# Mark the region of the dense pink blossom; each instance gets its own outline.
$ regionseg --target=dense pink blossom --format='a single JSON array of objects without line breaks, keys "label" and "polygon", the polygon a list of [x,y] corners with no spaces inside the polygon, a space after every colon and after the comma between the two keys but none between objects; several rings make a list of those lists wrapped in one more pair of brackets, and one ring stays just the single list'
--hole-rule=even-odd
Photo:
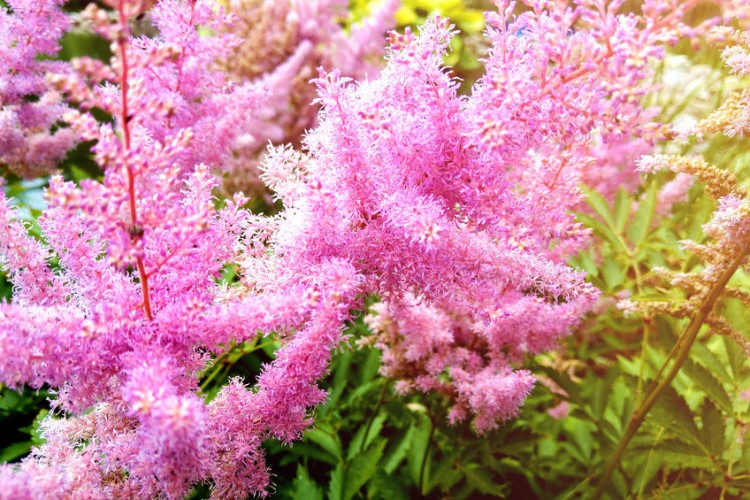
[{"label": "dense pink blossom", "polygon": [[[323,70],[318,81],[319,125],[305,137],[303,151],[284,145],[272,149],[264,164],[264,179],[285,206],[276,217],[254,216],[242,208],[248,199],[238,194],[217,208],[212,193],[220,182],[210,173],[227,165],[245,134],[262,131],[274,114],[262,100],[295,71],[314,44],[301,42],[293,55],[267,78],[239,82],[216,67],[237,45],[229,17],[207,1],[162,0],[151,13],[158,33],[151,38],[132,35],[129,22],[146,4],[138,0],[108,0],[111,12],[90,4],[83,15],[96,31],[113,42],[113,58],[107,64],[84,58],[73,63],[77,74],[61,73],[49,80],[79,106],[64,116],[81,138],[96,140],[92,155],[104,171],[103,180],[73,183],[54,176],[45,194],[49,205],[39,221],[44,243],[30,237],[8,199],[0,195],[0,256],[15,288],[12,302],[0,304],[0,352],[13,352],[0,362],[0,381],[14,387],[47,385],[57,391],[53,413],[41,426],[44,442],[21,465],[0,467],[0,496],[125,497],[183,497],[192,484],[208,480],[217,499],[267,494],[270,478],[260,443],[271,437],[289,444],[313,423],[311,409],[326,399],[316,382],[325,374],[332,351],[342,344],[344,327],[367,295],[381,298],[369,317],[373,343],[384,349],[383,374],[400,380],[399,390],[440,391],[451,399],[450,421],[469,419],[481,433],[516,414],[534,384],[530,373],[518,368],[525,356],[554,347],[595,303],[598,292],[564,261],[587,241],[588,234],[569,212],[583,200],[579,185],[603,161],[640,136],[647,142],[658,135],[640,103],[649,59],[661,55],[655,43],[672,38],[648,22],[672,26],[676,15],[659,11],[644,18],[618,15],[603,2],[586,2],[570,8],[536,1],[531,11],[512,18],[512,6],[500,2],[501,12],[490,16],[488,69],[469,97],[458,95],[459,84],[441,64],[453,32],[448,20],[432,19],[419,33],[392,34],[387,64],[380,75],[355,83],[338,70]],[[231,345],[271,334],[282,342],[274,361],[264,366],[253,388],[235,378],[207,404],[198,385],[200,372]],[[300,30],[319,34],[314,17],[342,2],[298,2]],[[336,65],[356,65],[358,46],[330,56]],[[218,278],[228,262],[239,268],[238,283],[222,284]],[[115,118],[101,124],[88,112],[98,106]],[[374,41],[384,22],[382,18],[362,31]]]},{"label": "dense pink blossom", "polygon": [[247,193],[263,194],[266,189],[259,177],[259,165],[265,155],[268,143],[299,145],[304,132],[315,125],[318,108],[311,103],[315,98],[315,86],[309,81],[316,76],[318,66],[330,69],[337,68],[343,75],[358,79],[376,76],[380,68],[386,32],[395,26],[394,14],[400,2],[396,0],[384,0],[375,4],[370,15],[346,29],[340,23],[347,15],[348,4],[347,0],[311,0],[303,1],[281,0],[230,0],[227,7],[234,16],[233,22],[226,29],[241,40],[222,63],[229,78],[236,82],[254,82],[262,84],[266,93],[254,114],[252,126],[243,126],[233,149],[234,155],[220,168],[224,173],[224,185],[230,191],[241,189]]},{"label": "dense pink blossom", "polygon": [[59,94],[48,88],[45,82],[45,72],[54,71],[65,72],[70,70],[66,63],[49,60],[59,49],[58,40],[69,25],[69,18],[61,11],[64,0],[8,0],[7,7],[0,6],[0,166],[5,165],[18,174],[30,177],[42,174],[54,168],[76,141],[76,136],[69,128],[59,127],[62,115],[68,108]]},{"label": "dense pink blossom", "polygon": [[[103,182],[88,180],[76,185],[55,176],[46,192],[48,207],[39,221],[46,243],[31,238],[8,200],[0,195],[0,255],[14,285],[13,302],[0,305],[0,351],[15,353],[0,363],[0,380],[14,387],[48,385],[56,390],[55,410],[73,414],[70,418],[49,417],[41,431],[46,440],[14,473],[11,466],[2,468],[3,493],[40,497],[52,495],[91,498],[166,496],[179,499],[198,481],[213,480],[218,495],[264,494],[269,483],[260,442],[271,436],[291,442],[311,423],[309,408],[323,401],[324,393],[314,385],[326,370],[331,350],[336,347],[360,282],[347,263],[329,259],[308,268],[310,280],[298,280],[279,290],[229,289],[216,279],[225,264],[250,253],[243,240],[250,215],[239,207],[247,201],[240,194],[217,211],[211,191],[218,185],[206,164],[219,165],[231,151],[232,138],[217,143],[214,134],[249,122],[247,115],[263,93],[259,86],[228,84],[210,65],[224,48],[225,38],[196,36],[196,23],[213,23],[214,11],[206,2],[160,1],[152,14],[161,33],[153,40],[128,36],[128,19],[140,11],[140,2],[114,1],[114,17],[90,5],[85,14],[98,32],[115,40],[115,55],[109,65],[82,59],[74,63],[80,74],[54,76],[53,83],[81,106],[65,116],[85,139],[96,139],[94,158],[105,171]],[[198,393],[197,375],[210,361],[209,354],[272,331],[288,335],[274,362],[263,370],[255,391],[234,383],[207,405]],[[230,422],[248,430],[238,452],[224,434]],[[114,123],[98,123],[86,111],[96,105],[115,116]],[[225,410],[241,408],[246,397],[253,400],[248,412],[236,413]],[[54,270],[47,261],[58,258]]]},{"label": "dense pink blossom", "polygon": [[[352,262],[364,277],[363,290],[379,295],[384,301],[373,318],[377,346],[384,348],[384,374],[410,382],[401,389],[438,390],[454,397],[454,417],[473,415],[476,428],[483,432],[514,413],[530,389],[531,378],[510,368],[526,354],[550,348],[575,325],[596,298],[593,288],[583,282],[583,277],[559,261],[587,235],[567,213],[581,195],[566,175],[561,189],[522,182],[525,171],[515,166],[526,161],[545,164],[560,156],[570,162],[572,171],[591,160],[574,150],[568,155],[560,151],[582,134],[568,123],[545,125],[549,134],[531,117],[511,122],[527,104],[498,101],[509,87],[493,83],[508,73],[491,65],[469,99],[457,95],[458,82],[450,78],[441,61],[452,35],[448,20],[432,20],[422,27],[421,34],[393,35],[387,64],[378,79],[352,84],[336,72],[323,75],[318,83],[323,107],[320,125],[306,137],[307,155],[281,147],[272,152],[265,166],[265,179],[286,207],[268,244],[283,261],[286,272],[302,274],[311,261],[335,257]],[[497,384],[497,391],[484,400],[469,389],[479,380]],[[516,128],[503,140],[495,124]],[[243,264],[247,275],[260,275],[253,261]],[[553,151],[560,154],[540,156],[537,151]],[[447,371],[456,376],[447,381],[443,375]],[[561,138],[572,137],[567,145]]]}]

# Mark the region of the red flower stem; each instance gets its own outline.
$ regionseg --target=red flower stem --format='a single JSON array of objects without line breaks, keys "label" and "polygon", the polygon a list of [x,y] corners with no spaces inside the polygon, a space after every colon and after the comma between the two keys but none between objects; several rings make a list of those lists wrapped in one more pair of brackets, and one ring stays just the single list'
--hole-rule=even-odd
[{"label": "red flower stem", "polygon": [[[127,174],[129,202],[131,225],[135,235],[138,232],[135,186],[135,176],[128,162],[128,154],[131,148],[130,121],[128,106],[128,77],[127,40],[126,36],[127,20],[125,12],[125,0],[119,0],[118,5],[119,22],[122,29],[117,42],[120,50],[122,71],[121,80],[121,111],[120,116],[123,132],[123,138],[125,150],[123,160]],[[138,255],[136,262],[143,299],[143,307],[147,318],[153,321],[153,315],[151,310],[149,284],[143,257]]]}]

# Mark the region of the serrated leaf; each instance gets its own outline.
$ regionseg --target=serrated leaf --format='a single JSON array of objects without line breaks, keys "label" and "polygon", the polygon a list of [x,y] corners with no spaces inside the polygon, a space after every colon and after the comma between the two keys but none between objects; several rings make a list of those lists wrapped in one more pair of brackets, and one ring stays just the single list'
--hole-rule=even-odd
[{"label": "serrated leaf", "polygon": [[463,471],[468,484],[480,492],[489,495],[497,497],[504,497],[504,489],[493,480],[489,473],[479,468],[472,468],[466,467]]},{"label": "serrated leaf", "polygon": [[300,461],[298,457],[306,457],[329,464],[334,466],[342,461],[338,458],[333,456],[315,444],[309,443],[303,441],[303,442],[295,444],[290,453],[283,456],[281,460],[283,465]]},{"label": "serrated leaf", "polygon": [[414,426],[414,434],[412,440],[412,445],[408,451],[408,462],[410,474],[414,484],[419,485],[420,475],[422,465],[422,461],[428,448],[432,425],[429,419],[425,415],[420,415],[420,420],[419,424]]},{"label": "serrated leaf", "polygon": [[578,255],[570,260],[573,266],[582,270],[586,272],[587,277],[593,277],[598,276],[599,272],[599,266],[595,262],[590,252],[586,251],[581,251]]},{"label": "serrated leaf", "polygon": [[677,467],[686,468],[702,468],[712,470],[714,469],[714,465],[710,458],[695,447],[683,442],[674,440],[669,440],[657,444],[653,449],[652,457],[660,462],[664,466],[673,470]]},{"label": "serrated leaf", "polygon": [[383,470],[388,474],[392,474],[404,459],[411,448],[414,434],[414,427],[410,427],[409,429],[401,439],[396,446],[389,450],[385,458],[383,465]]},{"label": "serrated leaf", "polygon": [[725,362],[719,359],[715,353],[713,352],[701,342],[695,342],[691,349],[691,355],[693,355],[697,362],[713,373],[719,380],[725,380],[730,381],[734,379],[727,370],[725,366]]},{"label": "serrated leaf", "polygon": [[601,420],[605,412],[609,398],[612,393],[612,386],[616,378],[619,374],[620,370],[614,368],[607,371],[604,378],[598,377],[594,377],[594,381],[588,381],[593,384],[593,398],[591,404],[592,413],[597,420]]},{"label": "serrated leaf", "polygon": [[605,258],[601,267],[602,274],[608,290],[618,290],[624,282],[627,269],[625,268],[613,258]]},{"label": "serrated leaf", "polygon": [[722,384],[704,367],[688,360],[683,365],[683,372],[704,391],[709,398],[720,408],[730,415],[734,412],[732,403]]},{"label": "serrated leaf", "polygon": [[348,464],[345,477],[343,495],[343,499],[348,500],[354,496],[359,490],[375,473],[387,441],[383,438],[379,438],[369,447],[362,453],[358,455]]},{"label": "serrated leaf", "polygon": [[575,217],[579,220],[587,227],[591,228],[596,235],[606,240],[615,248],[624,249],[622,242],[609,226],[597,219],[589,215],[581,213],[577,213]]},{"label": "serrated leaf", "polygon": [[701,434],[702,442],[714,457],[720,457],[724,449],[725,424],[723,415],[710,400],[706,399],[703,405],[701,416],[702,423]]},{"label": "serrated leaf", "polygon": [[409,496],[408,492],[402,483],[381,471],[377,471],[375,475],[368,484],[368,494],[367,498],[372,498],[388,500],[409,500]]},{"label": "serrated leaf", "polygon": [[728,357],[730,366],[735,379],[739,379],[743,373],[743,369],[746,356],[734,340],[726,336],[721,336]]},{"label": "serrated leaf", "polygon": [[359,385],[372,381],[380,382],[380,380],[377,375],[381,365],[380,356],[380,351],[376,349],[368,349],[366,358],[360,365],[360,372]]},{"label": "serrated leaf", "polygon": [[339,462],[331,474],[329,485],[328,498],[330,500],[340,500],[343,498],[344,484],[344,462]]},{"label": "serrated leaf", "polygon": [[427,494],[439,484],[441,484],[446,474],[451,471],[455,464],[454,463],[460,452],[459,450],[454,450],[446,455],[431,468],[428,484],[425,491],[422,493]]},{"label": "serrated leaf", "polygon": [[323,492],[321,488],[310,476],[306,468],[301,465],[298,465],[296,478],[293,482],[293,498],[303,500],[323,500]]},{"label": "serrated leaf", "polygon": [[662,427],[669,428],[677,427],[683,431],[683,438],[687,440],[691,438],[697,441],[701,439],[690,409],[685,401],[671,386],[667,386],[663,391],[653,408],[649,416],[655,423]]},{"label": "serrated leaf", "polygon": [[[387,413],[380,413],[373,418],[371,424],[368,419],[357,431],[349,446],[347,453],[347,460],[351,460],[356,454],[361,452],[362,449],[368,447],[379,434],[387,417]],[[368,436],[365,436],[365,432],[367,432]]]},{"label": "serrated leaf", "polygon": [[347,384],[350,371],[351,359],[351,355],[346,355],[346,354],[337,357],[335,366],[333,370],[332,385],[329,391],[329,395],[325,404],[325,408],[335,408]]}]

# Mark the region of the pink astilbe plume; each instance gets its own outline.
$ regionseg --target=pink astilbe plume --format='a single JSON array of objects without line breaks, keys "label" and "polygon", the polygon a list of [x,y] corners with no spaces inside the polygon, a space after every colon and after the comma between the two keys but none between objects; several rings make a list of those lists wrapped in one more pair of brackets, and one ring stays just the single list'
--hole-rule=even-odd
[{"label": "pink astilbe plume", "polygon": [[[313,16],[323,15],[322,26],[332,26],[328,10],[344,4],[339,1],[296,2],[303,39],[271,75],[244,81],[220,69],[240,41],[231,33],[232,18],[206,0],[162,0],[150,12],[157,32],[152,38],[134,36],[129,28],[148,1],[107,0],[110,10],[90,4],[82,16],[112,44],[113,59],[107,63],[84,58],[73,62],[76,73],[60,72],[49,80],[77,106],[64,114],[75,133],[95,143],[91,151],[105,176],[75,184],[54,176],[46,192],[48,207],[39,221],[43,242],[30,237],[9,200],[0,195],[0,262],[15,286],[11,303],[0,303],[0,353],[0,382],[12,386],[50,387],[56,392],[52,414],[40,426],[45,442],[20,464],[0,467],[0,497],[127,498],[182,498],[196,482],[210,483],[215,499],[268,494],[270,478],[261,443],[269,437],[290,444],[312,424],[312,408],[326,399],[317,382],[326,372],[332,351],[342,344],[344,327],[369,295],[382,299],[370,314],[371,342],[384,350],[383,374],[398,379],[400,391],[439,391],[450,398],[450,421],[470,420],[480,433],[515,415],[535,382],[520,366],[525,356],[554,347],[595,303],[598,291],[564,261],[587,241],[588,234],[569,214],[583,200],[579,186],[604,158],[638,136],[648,141],[658,134],[640,103],[649,59],[661,53],[650,45],[671,38],[648,22],[676,27],[678,17],[660,11],[646,17],[622,16],[602,2],[585,2],[570,8],[538,3],[527,13],[511,19],[509,6],[490,18],[488,70],[468,98],[458,95],[458,83],[441,64],[453,34],[448,20],[432,19],[419,33],[393,34],[386,67],[380,75],[356,84],[338,70],[323,71],[318,81],[320,123],[304,140],[305,151],[275,146],[264,163],[264,179],[285,207],[274,217],[253,215],[242,208],[248,199],[239,194],[217,207],[212,192],[220,182],[210,173],[231,164],[248,134],[265,134],[277,108],[264,106],[270,91],[298,72],[322,40]],[[207,404],[197,382],[213,358],[234,345],[271,334],[282,343],[275,360],[263,367],[253,388],[234,378]],[[359,76],[359,46],[343,44],[329,60]],[[219,277],[229,262],[239,270],[236,284],[221,284]],[[377,39],[384,17],[360,31],[364,41]],[[114,120],[99,123],[90,112],[98,107]]]},{"label": "pink astilbe plume", "polygon": [[[182,498],[194,483],[211,481],[219,498],[243,498],[250,494],[265,495],[269,482],[261,442],[270,437],[292,442],[311,424],[310,409],[326,397],[315,383],[325,372],[356,297],[360,281],[351,265],[338,259],[322,259],[308,269],[307,279],[290,280],[284,289],[247,288],[230,291],[217,281],[224,264],[254,254],[243,236],[251,216],[239,207],[247,201],[240,194],[217,211],[211,191],[218,186],[209,169],[230,155],[234,128],[249,123],[248,114],[263,91],[252,85],[233,85],[209,67],[231,39],[196,35],[198,23],[214,26],[215,12],[208,2],[160,1],[151,13],[160,33],[151,40],[130,35],[128,21],[142,11],[142,1],[109,1],[114,13],[90,5],[84,14],[100,34],[113,41],[113,57],[109,64],[83,59],[74,62],[78,75],[58,74],[51,81],[80,106],[65,117],[85,139],[95,139],[94,158],[104,170],[103,181],[86,180],[77,185],[54,176],[45,194],[48,205],[39,222],[45,242],[30,237],[8,199],[0,195],[0,262],[14,284],[13,302],[0,304],[0,352],[13,353],[0,361],[0,381],[11,386],[51,387],[58,395],[53,402],[55,413],[40,428],[45,443],[20,465],[0,467],[0,497],[142,498],[157,497]],[[234,381],[208,405],[199,393],[198,375],[210,363],[210,354],[271,331],[284,337],[276,361],[264,368],[254,390]],[[99,123],[87,112],[95,106],[112,114],[114,123]],[[226,429],[234,429],[242,442],[228,442]]]},{"label": "pink astilbe plume", "polygon": [[[611,162],[614,152],[641,140],[655,140],[660,132],[640,103],[648,88],[649,64],[663,53],[658,43],[671,40],[679,28],[680,13],[653,12],[641,17],[617,14],[619,3],[590,2],[571,7],[532,3],[533,10],[511,19],[512,5],[500,4],[501,13],[489,16],[491,46],[486,72],[467,99],[457,95],[457,84],[440,65],[452,35],[448,20],[433,20],[424,25],[419,36],[393,34],[387,65],[378,79],[353,85],[336,71],[322,75],[318,83],[323,107],[320,126],[306,137],[307,155],[278,147],[265,164],[265,179],[287,208],[268,244],[283,261],[286,272],[326,257],[345,258],[362,271],[364,290],[383,298],[369,319],[376,336],[368,340],[384,350],[383,374],[399,380],[399,390],[439,391],[454,402],[449,415],[453,422],[469,418],[480,433],[515,414],[533,382],[527,372],[513,370],[526,354],[550,349],[575,326],[597,297],[595,291],[561,261],[586,243],[587,234],[569,214],[582,200],[581,181],[608,190],[588,177],[605,157]],[[243,266],[247,277],[264,275],[255,260]],[[634,165],[628,162],[622,173],[635,182]],[[623,180],[609,174],[612,189]],[[482,385],[481,395],[472,387]]]},{"label": "pink astilbe plume", "polygon": [[59,94],[49,89],[45,81],[45,73],[50,71],[65,72],[70,71],[67,63],[45,59],[56,54],[59,49],[58,40],[69,25],[69,18],[61,11],[64,0],[9,0],[6,7],[0,5],[0,168],[5,167],[22,176],[31,177],[46,173],[54,168],[76,141],[76,137],[71,129],[59,127],[62,115],[68,108]]},{"label": "pink astilbe plume", "polygon": [[255,194],[265,192],[258,168],[265,154],[268,143],[299,145],[304,131],[315,126],[318,109],[311,103],[315,98],[315,86],[309,82],[316,76],[316,69],[321,66],[329,70],[336,68],[345,76],[359,79],[376,76],[379,70],[386,32],[396,26],[394,15],[400,0],[383,0],[377,3],[371,15],[347,29],[341,25],[341,20],[346,18],[348,6],[347,0],[231,0],[226,3],[229,11],[235,16],[234,22],[225,29],[242,40],[220,64],[234,82],[256,82],[263,85],[267,93],[255,115],[259,121],[251,127],[245,127],[234,147],[234,156],[223,166],[225,187],[230,191],[241,190]]},{"label": "pink astilbe plume", "polygon": [[[376,328],[375,343],[384,349],[384,374],[409,382],[399,387],[444,392],[454,399],[453,421],[473,415],[476,429],[484,432],[515,413],[533,384],[529,374],[511,369],[525,354],[550,348],[575,325],[596,299],[595,290],[576,272],[560,261],[561,246],[574,247],[585,234],[567,212],[580,197],[579,191],[563,205],[553,187],[522,189],[515,165],[539,150],[553,150],[562,138],[579,134],[578,129],[535,133],[536,121],[522,131],[520,123],[506,141],[499,141],[479,110],[486,110],[496,72],[491,69],[468,100],[456,94],[458,85],[441,65],[452,34],[448,20],[438,19],[423,25],[420,36],[393,34],[387,65],[378,79],[353,85],[336,72],[323,75],[318,83],[323,107],[320,125],[306,137],[307,154],[277,147],[265,164],[265,179],[287,207],[267,244],[284,263],[276,266],[298,276],[311,263],[335,257],[349,261],[363,275],[363,290],[383,298],[376,321],[388,327]],[[240,263],[247,277],[264,275],[256,260]],[[485,385],[485,400],[470,388],[481,379]],[[589,161],[576,151],[569,160],[574,167]],[[509,119],[492,120],[502,127]],[[486,392],[493,382],[497,390]]]}]

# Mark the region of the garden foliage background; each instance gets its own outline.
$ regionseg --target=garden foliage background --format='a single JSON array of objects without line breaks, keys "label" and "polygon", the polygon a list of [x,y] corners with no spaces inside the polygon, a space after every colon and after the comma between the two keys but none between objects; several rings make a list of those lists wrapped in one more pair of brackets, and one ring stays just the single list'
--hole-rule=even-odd
[{"label": "garden foliage background", "polygon": [[[2,1],[0,167],[3,177],[0,295],[0,427],[0,498],[144,496],[240,498],[271,493],[282,498],[510,497],[515,498],[740,498],[750,490],[750,383],[748,331],[750,224],[748,131],[750,47],[745,2],[646,1],[512,4],[450,0],[273,2],[229,0],[222,3],[165,1],[150,15],[151,2],[15,1]],[[52,50],[34,46],[42,36],[51,38]]]}]

